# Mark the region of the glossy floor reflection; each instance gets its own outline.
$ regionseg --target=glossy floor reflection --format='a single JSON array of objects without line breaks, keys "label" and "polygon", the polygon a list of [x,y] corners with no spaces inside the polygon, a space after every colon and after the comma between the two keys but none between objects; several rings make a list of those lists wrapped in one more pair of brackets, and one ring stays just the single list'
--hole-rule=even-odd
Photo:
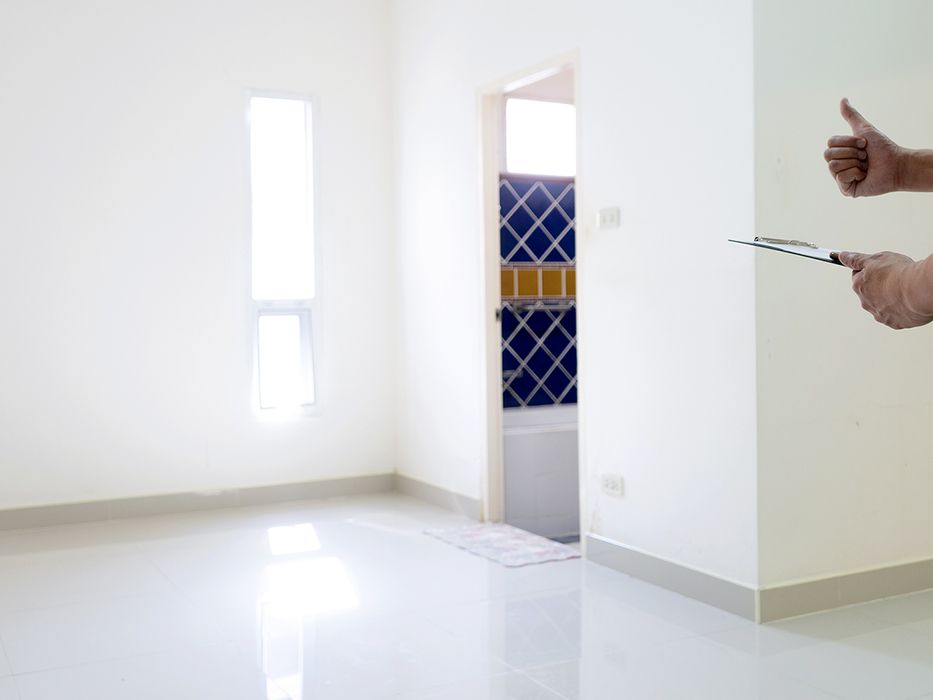
[{"label": "glossy floor reflection", "polygon": [[886,700],[933,698],[933,593],[924,593],[762,627],[578,559],[509,570],[421,534],[423,529],[466,523],[463,518],[403,496],[383,495],[254,509],[229,510],[0,534],[0,700],[271,700],[419,698],[482,700],[487,698],[544,699],[711,700],[863,698]]}]

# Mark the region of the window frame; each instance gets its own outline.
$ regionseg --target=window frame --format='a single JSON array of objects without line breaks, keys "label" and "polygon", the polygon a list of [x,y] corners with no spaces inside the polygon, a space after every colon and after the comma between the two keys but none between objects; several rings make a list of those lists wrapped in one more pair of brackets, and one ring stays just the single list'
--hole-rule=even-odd
[{"label": "window frame", "polygon": [[[259,89],[247,89],[245,96],[247,211],[248,234],[246,242],[246,293],[248,302],[252,372],[250,399],[253,415],[260,420],[277,420],[319,416],[322,411],[324,382],[320,371],[323,345],[320,329],[323,314],[320,291],[322,287],[321,245],[319,203],[319,195],[318,102],[314,96],[304,93]],[[252,168],[252,142],[251,111],[253,98],[287,99],[304,102],[308,125],[306,129],[310,181],[311,212],[310,221],[313,244],[314,296],[309,299],[256,300],[253,296]],[[298,315],[301,323],[301,349],[302,363],[310,366],[313,403],[291,407],[261,407],[259,364],[259,318],[266,315]]]}]

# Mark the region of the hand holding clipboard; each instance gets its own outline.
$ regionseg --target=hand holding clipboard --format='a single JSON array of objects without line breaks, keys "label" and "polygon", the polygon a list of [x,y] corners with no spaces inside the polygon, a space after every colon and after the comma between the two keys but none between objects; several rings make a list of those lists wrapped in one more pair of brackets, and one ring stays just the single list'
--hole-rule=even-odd
[{"label": "hand holding clipboard", "polygon": [[[809,258],[848,268],[852,271],[852,287],[862,301],[862,305],[877,321],[895,329],[911,328],[929,323],[933,318],[933,287],[925,281],[929,276],[927,269],[933,262],[933,257],[918,262],[902,254],[890,252],[868,254],[834,251],[803,241],[757,237],[752,241],[728,239],[732,242]],[[908,298],[911,303],[905,303]]]}]

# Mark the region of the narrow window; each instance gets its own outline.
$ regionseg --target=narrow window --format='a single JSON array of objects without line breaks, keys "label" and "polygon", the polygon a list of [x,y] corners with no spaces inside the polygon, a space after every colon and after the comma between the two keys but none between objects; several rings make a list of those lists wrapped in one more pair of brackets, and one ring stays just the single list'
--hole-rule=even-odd
[{"label": "narrow window", "polygon": [[508,98],[506,105],[506,170],[511,173],[571,177],[575,175],[576,158],[575,108],[573,104],[514,98]]},{"label": "narrow window", "polygon": [[255,312],[256,344],[255,372],[259,408],[264,409],[293,409],[313,404],[315,400],[311,325],[313,321],[312,308],[315,295],[315,273],[311,121],[310,103],[304,99],[252,97],[250,101],[251,253],[251,294]]},{"label": "narrow window", "polygon": [[307,314],[283,313],[261,313],[258,319],[258,361],[260,404],[262,409],[308,405],[314,402],[313,375],[306,337]]}]

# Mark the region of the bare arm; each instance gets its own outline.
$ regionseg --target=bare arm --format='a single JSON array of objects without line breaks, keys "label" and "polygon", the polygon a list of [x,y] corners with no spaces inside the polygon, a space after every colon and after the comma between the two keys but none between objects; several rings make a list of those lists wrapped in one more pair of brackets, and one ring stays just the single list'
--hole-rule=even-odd
[{"label": "bare arm", "polygon": [[925,149],[902,149],[899,165],[898,190],[917,192],[933,192],[933,150]]}]

